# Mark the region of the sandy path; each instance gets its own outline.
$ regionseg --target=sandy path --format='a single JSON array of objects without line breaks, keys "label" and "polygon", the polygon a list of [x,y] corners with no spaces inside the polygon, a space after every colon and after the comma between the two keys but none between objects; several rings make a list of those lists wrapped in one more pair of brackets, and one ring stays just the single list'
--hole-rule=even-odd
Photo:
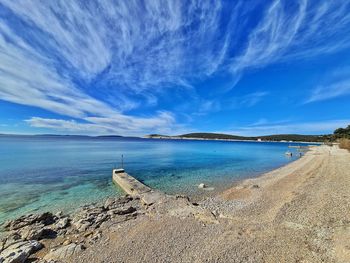
[{"label": "sandy path", "polygon": [[124,227],[111,227],[105,231],[102,239],[77,257],[70,261],[75,262],[275,262],[350,262],[350,153],[336,147],[316,146],[302,158],[288,165],[257,178],[244,181],[237,186],[226,191],[216,198],[204,201],[200,205],[218,214],[219,224],[206,224],[191,217],[179,217],[167,215],[146,215],[135,220],[132,225]]}]

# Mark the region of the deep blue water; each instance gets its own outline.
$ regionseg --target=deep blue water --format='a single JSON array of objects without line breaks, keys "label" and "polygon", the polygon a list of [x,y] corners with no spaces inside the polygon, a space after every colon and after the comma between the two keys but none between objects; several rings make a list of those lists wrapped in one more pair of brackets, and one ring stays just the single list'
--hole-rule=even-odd
[{"label": "deep blue water", "polygon": [[197,185],[202,182],[217,189],[228,187],[235,181],[248,177],[252,177],[285,164],[293,160],[283,155],[288,150],[288,144],[282,143],[236,142],[212,141],[139,139],[135,138],[75,138],[67,137],[57,138],[0,136],[0,223],[6,219],[15,217],[26,213],[44,211],[70,210],[84,204],[101,200],[109,196],[123,194],[111,181],[111,168],[120,166],[120,156],[124,154],[124,167],[129,173],[150,186],[169,193],[196,195],[201,193]]}]

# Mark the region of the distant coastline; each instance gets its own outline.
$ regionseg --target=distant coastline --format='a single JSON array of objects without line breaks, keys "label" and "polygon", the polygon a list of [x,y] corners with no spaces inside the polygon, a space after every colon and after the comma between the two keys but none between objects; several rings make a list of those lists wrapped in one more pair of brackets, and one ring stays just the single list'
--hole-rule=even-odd
[{"label": "distant coastline", "polygon": [[289,141],[283,140],[279,141],[273,140],[265,140],[257,141],[259,140],[240,139],[229,139],[209,138],[198,138],[192,137],[194,138],[188,137],[189,138],[185,137],[170,136],[166,137],[145,137],[143,138],[150,139],[170,140],[189,140],[208,141],[222,141],[241,142],[263,142],[282,143],[297,143],[306,144],[315,143],[319,144],[323,142],[311,141]]},{"label": "distant coastline", "polygon": [[144,138],[155,139],[185,140],[195,140],[232,141],[255,142],[275,142],[296,143],[322,143],[327,140],[328,135],[310,135],[288,134],[270,135],[264,136],[260,136],[248,137],[232,135],[227,134],[207,133],[191,133],[189,134],[179,135],[173,136],[153,134],[145,136]]},{"label": "distant coastline", "polygon": [[225,134],[211,133],[188,133],[190,134],[176,135],[167,135],[153,134],[142,136],[133,136],[111,135],[69,135],[61,134],[63,135],[55,134],[0,134],[0,138],[3,137],[21,137],[28,138],[26,137],[39,138],[70,138],[93,139],[119,139],[123,138],[152,139],[179,140],[193,140],[216,141],[257,142],[273,142],[296,143],[323,143],[329,141],[330,135],[310,135],[288,134],[267,135],[263,136],[257,136],[249,137]]}]

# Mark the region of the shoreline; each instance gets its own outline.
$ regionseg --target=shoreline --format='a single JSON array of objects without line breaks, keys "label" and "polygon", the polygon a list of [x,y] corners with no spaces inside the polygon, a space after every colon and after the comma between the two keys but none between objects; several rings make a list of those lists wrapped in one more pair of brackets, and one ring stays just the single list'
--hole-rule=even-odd
[{"label": "shoreline", "polygon": [[186,141],[187,140],[206,141],[222,141],[241,142],[252,142],[271,143],[283,143],[302,144],[318,144],[322,146],[323,142],[319,142],[299,141],[295,141],[279,140],[281,141],[273,140],[260,140],[262,141],[257,140],[231,139],[209,138],[186,137],[170,136],[162,137],[164,136],[157,136],[149,137],[145,136],[147,137],[139,137],[145,139],[165,140],[182,140]]},{"label": "shoreline", "polygon": [[285,176],[293,170],[296,170],[301,168],[306,162],[310,161],[310,158],[316,153],[317,149],[317,147],[321,147],[319,146],[311,146],[306,153],[299,158],[292,161],[280,167],[267,172],[261,174],[255,177],[245,179],[237,181],[237,184],[230,187],[219,194],[220,196],[226,193],[227,191],[234,190],[238,187],[240,190],[240,187],[251,187],[254,185],[259,184],[263,184],[272,179],[278,180]]},{"label": "shoreline", "polygon": [[[239,262],[274,262],[278,259],[282,262],[350,262],[350,251],[350,216],[347,212],[350,208],[350,153],[335,146],[322,145],[313,147],[301,158],[257,177],[240,180],[227,189],[211,197],[204,198],[196,203],[185,196],[164,195],[155,203],[147,205],[137,198],[126,197],[120,198],[110,198],[103,204],[94,204],[84,207],[78,212],[67,215],[46,213],[45,216],[27,216],[13,221],[6,228],[11,229],[9,238],[0,244],[0,259],[4,252],[8,251],[7,242],[13,251],[17,243],[29,247],[28,257],[35,262],[48,262],[53,259],[57,262],[183,262],[197,261],[231,262],[234,257]],[[56,235],[50,237],[49,233]],[[199,255],[198,248],[202,251]]]},{"label": "shoreline", "polygon": [[[289,166],[294,167],[300,162],[305,158],[312,153],[308,153],[318,147],[322,145],[312,145],[307,147],[308,149],[302,156],[295,159],[278,167],[274,168],[271,170],[253,175],[248,175],[244,178],[238,179],[231,182],[228,187],[220,186],[220,189],[216,190],[216,187],[213,191],[204,189],[200,192],[203,194],[199,194],[190,196],[191,200],[198,202],[202,201],[207,198],[220,196],[226,192],[230,190],[246,186],[246,184],[254,185],[254,184],[258,183],[259,179],[264,180],[265,176],[266,177],[272,176],[270,174],[280,173],[281,170],[286,169],[290,169]],[[208,185],[208,188],[211,188],[211,185]]]},{"label": "shoreline", "polygon": [[[248,175],[244,178],[238,179],[233,181],[229,183],[229,185],[225,187],[221,184],[227,184],[225,183],[221,183],[219,187],[215,187],[212,191],[211,189],[211,185],[208,185],[208,189],[205,188],[201,190],[197,189],[195,195],[194,193],[187,195],[188,194],[170,193],[165,194],[174,196],[178,195],[182,195],[187,196],[194,202],[200,202],[208,198],[219,196],[225,192],[249,181],[254,180],[267,175],[272,172],[277,171],[300,160],[305,157],[305,154],[302,157],[295,159],[290,162],[266,172],[258,173],[254,175]],[[34,212],[21,215],[5,221],[0,224],[0,239],[4,231],[3,226],[9,221],[15,220],[21,217],[31,214],[39,214],[47,212],[52,213],[58,213],[62,212],[68,215],[77,213],[81,209],[87,206],[99,206],[103,205],[105,201],[111,198],[114,198],[118,199],[128,194],[125,193],[120,195],[107,197],[98,201],[84,204],[75,208],[66,209],[62,209],[57,211],[43,211],[36,213]],[[114,187],[116,187],[123,191],[120,187],[114,184]],[[195,184],[193,187],[198,188]],[[313,147],[319,147],[317,146],[310,146]],[[309,152],[309,149],[306,153]]]},{"label": "shoreline", "polygon": [[[192,200],[196,202],[200,201],[205,198],[214,196],[223,191],[245,179],[250,178],[255,178],[260,176],[267,172],[283,166],[289,163],[289,161],[285,164],[279,164],[273,168],[273,165],[264,171],[258,172],[242,172],[242,174],[236,178],[232,175],[232,179],[220,180],[214,181],[211,185],[210,181],[203,183],[208,184],[208,188],[214,187],[214,190],[205,189],[203,190],[199,189],[197,184],[190,185],[186,187],[184,191],[179,190],[180,191],[166,189],[168,194],[173,195],[180,194],[189,196]],[[5,222],[9,220],[13,220],[21,216],[32,213],[40,213],[48,211],[54,213],[61,211],[68,214],[75,213],[81,206],[94,204],[98,203],[102,203],[110,197],[114,197],[114,193],[111,194],[102,198],[88,201],[78,205],[80,206],[75,206],[71,203],[69,206],[57,205],[53,208],[51,207],[44,209],[37,208],[25,211],[21,211],[13,215],[8,216],[5,212],[0,221],[0,238],[2,231],[2,226]],[[113,186],[111,186],[109,191],[112,192],[115,190]],[[292,162],[296,161],[298,158],[294,159],[294,156]],[[124,194],[122,193],[117,196],[121,196]],[[203,182],[201,180],[198,184]],[[280,155],[283,157],[283,154]]]},{"label": "shoreline", "polygon": [[[257,200],[246,198],[251,195],[251,192],[257,191],[261,188],[280,180],[289,175],[293,172],[306,166],[311,160],[314,155],[317,154],[317,149],[323,145],[314,146],[310,146],[307,152],[299,158],[272,170],[258,175],[254,177],[249,177],[235,182],[230,186],[223,190],[218,192],[213,196],[204,197],[199,201],[202,205],[206,206],[208,201],[215,200],[215,205],[222,204],[222,202],[225,202],[237,199],[246,199],[244,206],[248,206],[249,203],[252,203]],[[215,209],[213,206],[209,206],[210,209]],[[240,204],[239,207],[240,207],[244,204]]]}]

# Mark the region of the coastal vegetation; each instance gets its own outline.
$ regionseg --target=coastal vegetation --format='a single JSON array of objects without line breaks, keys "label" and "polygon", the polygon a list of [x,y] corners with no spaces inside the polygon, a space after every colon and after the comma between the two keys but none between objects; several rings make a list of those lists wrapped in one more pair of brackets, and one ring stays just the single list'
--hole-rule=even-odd
[{"label": "coastal vegetation", "polygon": [[215,133],[191,133],[180,135],[172,136],[156,134],[152,134],[147,137],[151,138],[174,139],[191,139],[226,140],[237,140],[260,141],[276,141],[311,142],[330,143],[339,142],[341,147],[345,148],[350,149],[350,124],[345,128],[339,128],[334,131],[333,134],[317,135],[286,134],[280,134],[260,136],[243,136],[227,134]]},{"label": "coastal vegetation", "polygon": [[334,131],[334,137],[338,139],[340,138],[341,139],[343,138],[350,139],[350,125],[349,125],[345,128],[339,128]]},{"label": "coastal vegetation", "polygon": [[180,135],[177,137],[188,138],[193,138],[210,139],[222,139],[241,140],[254,140],[254,137],[247,137],[234,135],[215,133],[191,133],[187,134]]},{"label": "coastal vegetation", "polygon": [[345,128],[339,128],[334,131],[333,137],[335,141],[339,141],[339,147],[343,149],[347,149],[350,150],[350,125],[349,125]]},{"label": "coastal vegetation", "polygon": [[350,151],[350,139],[349,139],[344,138],[340,139],[339,143],[339,147],[343,149],[346,149]]},{"label": "coastal vegetation", "polygon": [[320,142],[324,140],[324,136],[322,135],[310,135],[288,134],[279,134],[275,135],[259,136],[247,137],[243,136],[231,135],[224,134],[210,133],[189,133],[191,134],[186,134],[179,136],[181,137],[190,138],[223,139],[245,140],[258,140],[260,139],[264,141],[294,141],[315,142]]},{"label": "coastal vegetation", "polygon": [[331,135],[310,135],[288,134],[267,135],[265,136],[242,136],[226,134],[216,133],[190,133],[186,134],[173,136],[162,135],[156,134],[152,134],[148,136],[149,138],[176,139],[201,139],[216,140],[214,139],[223,140],[235,140],[262,141],[282,141],[317,142],[323,142],[331,137]]}]

